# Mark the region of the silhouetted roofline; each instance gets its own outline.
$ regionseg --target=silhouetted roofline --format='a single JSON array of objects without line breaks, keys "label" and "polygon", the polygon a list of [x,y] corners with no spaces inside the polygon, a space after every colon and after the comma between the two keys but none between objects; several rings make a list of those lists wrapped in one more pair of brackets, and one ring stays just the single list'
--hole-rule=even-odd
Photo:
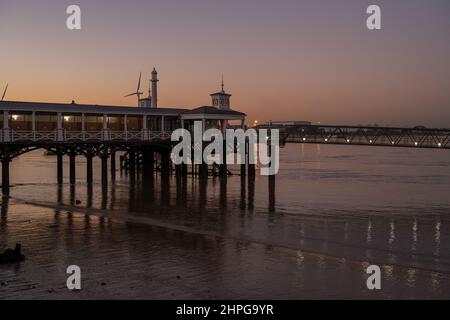
[{"label": "silhouetted roofline", "polygon": [[233,115],[246,116],[246,114],[244,113],[232,110],[222,110],[212,106],[203,106],[184,112],[184,114],[218,114]]},{"label": "silhouetted roofline", "polygon": [[178,115],[189,110],[184,108],[148,108],[125,106],[98,105],[90,104],[64,103],[33,102],[12,101],[2,101],[0,104],[0,109],[23,111],[61,112],[88,113],[109,113],[113,114],[116,113],[147,114],[151,113],[158,114],[169,114]]},{"label": "silhouetted roofline", "polygon": [[229,94],[224,92],[219,92],[215,93],[209,95],[211,96],[218,95],[223,95],[231,97],[232,95],[233,94]]},{"label": "silhouetted roofline", "polygon": [[181,108],[156,108],[140,107],[122,106],[100,105],[87,104],[67,103],[32,102],[12,101],[2,101],[0,104],[0,111],[4,110],[21,112],[51,112],[74,113],[99,114],[120,114],[124,113],[129,114],[147,114],[170,115],[193,114],[210,114],[225,115],[246,116],[246,114],[232,110],[222,110],[212,106],[204,106],[193,109]]}]

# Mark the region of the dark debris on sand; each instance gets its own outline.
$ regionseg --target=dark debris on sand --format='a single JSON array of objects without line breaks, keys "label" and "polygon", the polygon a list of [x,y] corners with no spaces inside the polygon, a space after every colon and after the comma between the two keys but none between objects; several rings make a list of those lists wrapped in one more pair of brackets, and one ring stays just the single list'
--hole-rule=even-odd
[{"label": "dark debris on sand", "polygon": [[25,260],[25,256],[21,253],[21,244],[16,244],[15,249],[8,249],[4,251],[5,252],[0,254],[0,264],[8,264],[22,262]]}]

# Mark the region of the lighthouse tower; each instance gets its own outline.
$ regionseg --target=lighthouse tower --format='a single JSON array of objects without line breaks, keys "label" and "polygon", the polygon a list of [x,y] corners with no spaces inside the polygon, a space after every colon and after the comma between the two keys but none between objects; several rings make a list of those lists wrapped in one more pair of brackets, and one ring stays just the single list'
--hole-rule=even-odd
[{"label": "lighthouse tower", "polygon": [[154,68],[152,72],[151,84],[152,86],[152,93],[151,108],[157,108],[158,104],[157,85],[159,81],[157,78],[158,73],[157,72],[155,68]]},{"label": "lighthouse tower", "polygon": [[139,100],[139,107],[146,108],[157,108],[157,100],[158,102],[157,93],[157,84],[159,81],[157,78],[158,73],[157,72],[155,68],[154,68],[152,72],[152,75],[150,80],[149,93],[148,97]]},{"label": "lighthouse tower", "polygon": [[232,95],[225,92],[224,87],[224,82],[222,78],[221,88],[222,87],[221,91],[210,95],[212,99],[212,106],[213,106],[221,110],[231,110],[230,101],[230,99]]}]

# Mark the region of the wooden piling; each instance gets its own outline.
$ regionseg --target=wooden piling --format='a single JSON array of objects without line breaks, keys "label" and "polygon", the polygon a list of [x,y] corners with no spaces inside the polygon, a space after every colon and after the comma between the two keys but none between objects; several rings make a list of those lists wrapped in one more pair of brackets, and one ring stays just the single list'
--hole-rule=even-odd
[{"label": "wooden piling", "polygon": [[75,184],[76,182],[76,155],[74,151],[71,151],[69,157],[69,167],[70,180],[70,184]]},{"label": "wooden piling", "polygon": [[102,175],[101,173],[102,179],[102,184],[103,186],[107,186],[108,184],[108,155],[104,155],[102,156],[101,157],[101,167]]},{"label": "wooden piling", "polygon": [[128,154],[129,171],[130,177],[131,180],[135,180],[136,174],[136,154],[134,150],[130,150]]},{"label": "wooden piling", "polygon": [[143,176],[147,178],[150,177],[152,177],[154,173],[154,151],[150,149],[144,149],[143,152]]},{"label": "wooden piling", "polygon": [[170,175],[170,153],[167,151],[163,151],[161,154],[161,175],[165,177],[171,176]]},{"label": "wooden piling", "polygon": [[110,162],[111,166],[110,168],[111,176],[112,180],[114,181],[116,177],[116,152],[113,148],[111,151],[111,158]]},{"label": "wooden piling", "polygon": [[57,154],[57,183],[61,185],[62,183],[63,185],[63,153],[62,151],[58,151]]},{"label": "wooden piling", "polygon": [[3,156],[4,157],[2,161],[2,191],[3,195],[9,195],[10,189],[10,169],[9,171],[10,160],[9,155],[5,153]]},{"label": "wooden piling", "polygon": [[227,165],[227,148],[226,139],[224,139],[223,143],[222,162],[219,166],[219,173],[220,177],[225,178],[226,178],[228,174]]}]

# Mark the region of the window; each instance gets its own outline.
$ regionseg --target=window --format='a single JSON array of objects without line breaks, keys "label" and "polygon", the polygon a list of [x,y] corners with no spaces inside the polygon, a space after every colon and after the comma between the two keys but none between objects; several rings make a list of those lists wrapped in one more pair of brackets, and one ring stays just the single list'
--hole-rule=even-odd
[{"label": "window", "polygon": [[75,131],[81,131],[82,129],[82,119],[81,115],[67,114],[63,114],[63,118],[62,119],[63,123],[63,127],[65,130],[74,132]]},{"label": "window", "polygon": [[11,113],[9,117],[9,121],[10,123],[9,125],[12,130],[19,131],[32,131],[33,127],[32,122],[32,116],[31,114]]},{"label": "window", "polygon": [[127,119],[127,130],[130,131],[138,131],[142,130],[143,126],[143,117],[141,116],[128,116]]},{"label": "window", "polygon": [[148,130],[153,131],[161,131],[161,117],[152,116],[148,116],[147,119],[147,126]]},{"label": "window", "polygon": [[103,116],[101,115],[89,115],[87,116],[86,117],[86,130],[89,131],[95,132],[100,131],[103,129]]},{"label": "window", "polygon": [[220,127],[220,121],[218,120],[206,120],[206,130],[211,129],[219,129]]},{"label": "window", "polygon": [[123,116],[109,116],[108,119],[108,128],[112,131],[124,131],[125,129],[124,122],[125,122],[124,118],[126,118]]},{"label": "window", "polygon": [[36,114],[36,130],[39,131],[53,131],[57,129],[57,115],[55,114]]},{"label": "window", "polygon": [[181,127],[180,120],[179,122],[178,117],[165,117],[165,130],[168,131],[173,131]]}]

